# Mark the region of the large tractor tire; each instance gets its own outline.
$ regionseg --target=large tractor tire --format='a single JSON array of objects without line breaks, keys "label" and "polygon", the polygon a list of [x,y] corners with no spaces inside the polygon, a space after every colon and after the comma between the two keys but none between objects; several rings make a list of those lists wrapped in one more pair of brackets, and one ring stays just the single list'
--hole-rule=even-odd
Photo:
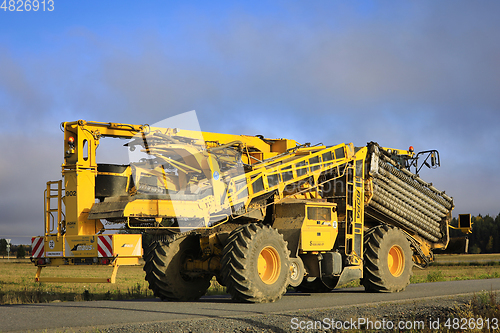
[{"label": "large tractor tire", "polygon": [[273,302],[281,298],[289,284],[290,266],[289,251],[282,235],[276,230],[266,225],[252,223],[237,228],[231,233],[223,252],[221,273],[224,284],[234,300],[239,301],[258,303]]},{"label": "large tractor tire", "polygon": [[410,247],[410,243],[401,230],[385,225],[372,228],[365,234],[364,253],[364,272],[362,282],[366,291],[373,292],[398,292],[404,290],[409,283],[412,272],[413,263],[412,258],[413,253]]},{"label": "large tractor tire", "polygon": [[172,235],[165,241],[157,241],[152,243],[144,256],[145,263],[144,270],[146,274],[145,280],[149,282],[149,288],[153,291],[155,296],[163,300],[178,301],[189,301],[196,300],[205,294],[210,285],[211,276],[207,275],[203,275],[194,277],[187,274],[183,273],[183,264],[187,258],[196,258],[200,252],[199,238],[193,235]]}]

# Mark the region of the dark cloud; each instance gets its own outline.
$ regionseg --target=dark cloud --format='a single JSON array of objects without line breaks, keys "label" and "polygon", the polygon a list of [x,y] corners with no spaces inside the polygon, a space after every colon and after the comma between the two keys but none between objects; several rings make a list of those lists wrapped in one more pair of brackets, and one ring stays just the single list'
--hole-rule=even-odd
[{"label": "dark cloud", "polygon": [[[15,148],[7,149],[2,153],[0,183],[11,194],[0,197],[0,207],[4,212],[0,222],[0,234],[29,225],[39,231],[42,214],[30,209],[41,205],[41,194],[46,180],[58,177],[62,158],[59,122],[78,119],[134,123],[152,123],[189,110],[196,109],[202,130],[238,134],[260,134],[270,137],[285,137],[304,142],[332,144],[351,141],[360,146],[372,140],[387,146],[402,148],[412,145],[421,150],[436,148],[442,153],[442,169],[423,171],[423,176],[456,198],[457,212],[497,214],[500,210],[494,198],[500,179],[494,172],[499,162],[500,84],[500,39],[499,2],[444,1],[391,4],[375,2],[365,6],[324,2],[302,5],[277,2],[267,9],[261,8],[249,11],[237,6],[224,10],[216,19],[192,6],[178,8],[167,29],[160,24],[137,27],[122,26],[105,29],[82,24],[67,27],[45,38],[46,45],[35,52],[26,52],[23,48],[3,46],[0,55],[0,105],[2,142],[16,142]],[[32,161],[43,161],[33,172]],[[30,136],[28,143],[23,141],[24,134]],[[22,167],[13,167],[10,161],[14,161]]]},{"label": "dark cloud", "polygon": [[27,118],[31,118],[38,119],[42,117],[50,102],[48,96],[41,91],[40,87],[36,85],[35,80],[30,74],[28,68],[24,67],[22,62],[15,58],[7,48],[0,48],[0,62],[3,66],[0,66],[0,114],[2,118],[0,125],[0,129],[9,131],[9,126],[15,125],[16,130],[18,126],[22,127]]},{"label": "dark cloud", "polygon": [[57,180],[61,178],[62,151],[63,147],[60,136],[47,134],[38,137],[26,136],[23,132],[15,133],[0,133],[0,140],[2,148],[0,163],[0,187],[2,191],[0,198],[0,209],[2,213],[0,219],[0,238],[12,238],[14,244],[25,243],[30,243],[29,237],[42,234],[44,226],[43,201],[43,192],[46,186],[46,182],[50,180]]}]

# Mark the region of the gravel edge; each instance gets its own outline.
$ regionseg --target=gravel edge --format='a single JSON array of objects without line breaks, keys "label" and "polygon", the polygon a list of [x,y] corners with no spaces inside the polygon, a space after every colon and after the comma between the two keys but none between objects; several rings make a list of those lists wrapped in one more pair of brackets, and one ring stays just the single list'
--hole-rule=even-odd
[{"label": "gravel edge", "polygon": [[101,332],[118,333],[153,332],[164,333],[171,332],[190,333],[227,332],[244,333],[299,332],[333,332],[338,322],[347,323],[348,329],[353,332],[364,331],[366,327],[359,327],[358,320],[370,321],[375,325],[391,322],[396,326],[400,321],[405,322],[410,321],[414,326],[416,321],[424,322],[425,328],[429,328],[431,323],[439,319],[441,330],[446,319],[460,316],[460,311],[464,311],[477,293],[451,296],[445,296],[406,301],[394,301],[374,303],[364,305],[340,306],[328,308],[305,310],[300,310],[240,317],[228,317],[216,319],[195,319],[147,323],[139,323],[104,326],[96,326],[77,328],[63,328],[55,330],[46,330],[42,332],[72,333]]}]

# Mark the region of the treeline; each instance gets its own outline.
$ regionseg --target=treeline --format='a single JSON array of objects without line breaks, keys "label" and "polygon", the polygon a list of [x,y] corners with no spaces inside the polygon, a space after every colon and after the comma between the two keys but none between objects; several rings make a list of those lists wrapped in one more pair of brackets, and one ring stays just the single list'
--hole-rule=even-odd
[{"label": "treeline", "polygon": [[[31,252],[31,246],[25,245],[11,245],[10,247],[10,251],[9,256],[12,258],[22,258],[29,257],[29,256]],[[0,239],[0,255],[3,259],[4,258],[8,256],[7,247],[7,243],[6,239]]]},{"label": "treeline", "polygon": [[[488,215],[484,216],[480,215],[472,217],[472,233],[468,235],[469,241],[469,253],[473,253],[477,254],[482,253],[500,253],[500,213],[494,218]],[[460,237],[465,235],[458,230],[450,229],[450,237]],[[458,222],[456,218],[452,218],[451,226],[458,226]]]}]

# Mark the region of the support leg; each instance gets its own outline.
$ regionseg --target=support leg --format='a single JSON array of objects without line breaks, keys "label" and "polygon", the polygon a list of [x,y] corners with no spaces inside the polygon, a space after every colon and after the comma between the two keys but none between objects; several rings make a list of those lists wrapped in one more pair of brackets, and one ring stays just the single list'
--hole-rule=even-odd
[{"label": "support leg", "polygon": [[40,282],[40,277],[43,266],[38,266],[37,271],[35,277],[35,282]]},{"label": "support leg", "polygon": [[117,272],[119,267],[118,263],[116,260],[113,264],[113,271],[110,279],[109,280],[110,283],[115,283],[116,281]]}]

